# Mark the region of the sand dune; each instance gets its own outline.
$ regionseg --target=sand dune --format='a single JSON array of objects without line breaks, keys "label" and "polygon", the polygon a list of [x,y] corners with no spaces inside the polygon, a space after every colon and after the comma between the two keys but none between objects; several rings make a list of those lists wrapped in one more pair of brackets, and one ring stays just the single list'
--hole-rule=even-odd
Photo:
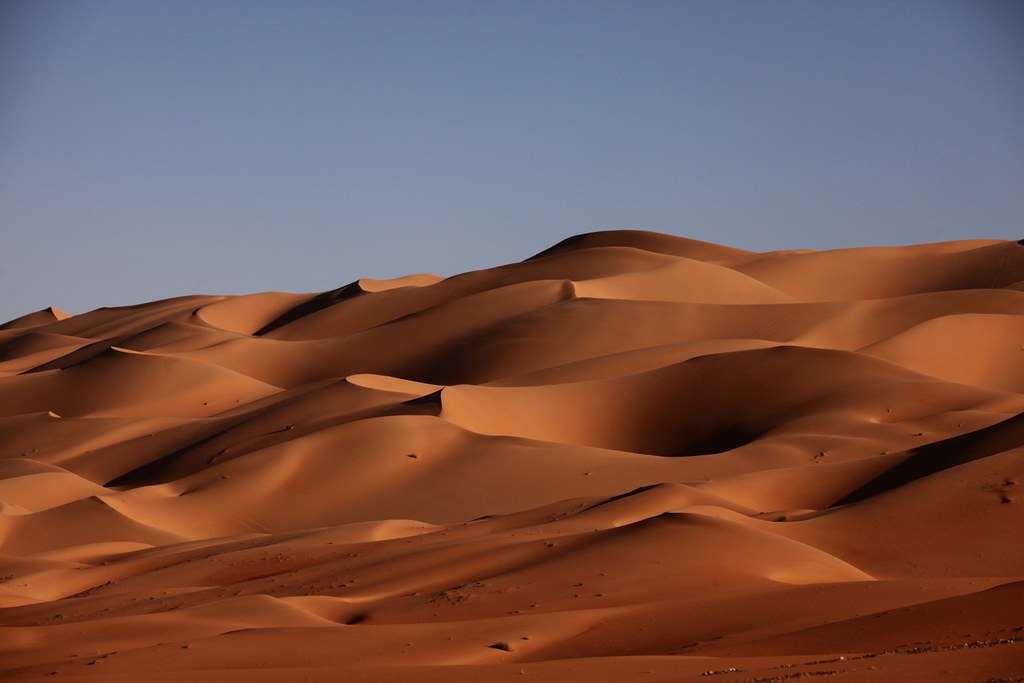
[{"label": "sand dune", "polygon": [[1022,680],[1024,658],[1024,247],[1014,242],[980,240],[900,247],[758,253],[655,233],[614,231],[575,236],[526,261],[448,278],[420,274],[389,280],[363,279],[325,293],[184,297],[70,316],[52,307],[0,325],[0,677],[5,680],[240,681],[777,681],[822,676],[839,680]]}]

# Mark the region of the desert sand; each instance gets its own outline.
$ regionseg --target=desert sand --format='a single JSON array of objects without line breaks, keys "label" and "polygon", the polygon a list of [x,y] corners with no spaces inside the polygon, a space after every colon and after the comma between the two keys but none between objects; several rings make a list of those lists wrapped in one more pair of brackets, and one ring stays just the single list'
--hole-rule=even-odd
[{"label": "desert sand", "polygon": [[1009,241],[975,240],[897,247],[758,253],[650,232],[614,231],[575,236],[524,262],[450,277],[415,275],[390,281],[363,279],[326,293],[190,296],[74,315],[48,308],[0,325],[0,680],[80,681],[670,681],[1024,681],[1024,246]]}]

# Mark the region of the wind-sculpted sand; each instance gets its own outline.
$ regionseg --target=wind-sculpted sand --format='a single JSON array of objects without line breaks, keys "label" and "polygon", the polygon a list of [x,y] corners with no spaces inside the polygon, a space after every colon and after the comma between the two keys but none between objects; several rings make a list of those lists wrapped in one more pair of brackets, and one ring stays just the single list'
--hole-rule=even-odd
[{"label": "wind-sculpted sand", "polygon": [[687,681],[891,680],[1022,681],[1024,663],[1024,247],[1010,241],[968,241],[890,248],[755,253],[654,233],[619,231],[576,236],[524,262],[444,279],[426,275],[356,282],[326,293],[187,297],[69,316],[51,308],[0,326],[0,680],[154,681]]}]

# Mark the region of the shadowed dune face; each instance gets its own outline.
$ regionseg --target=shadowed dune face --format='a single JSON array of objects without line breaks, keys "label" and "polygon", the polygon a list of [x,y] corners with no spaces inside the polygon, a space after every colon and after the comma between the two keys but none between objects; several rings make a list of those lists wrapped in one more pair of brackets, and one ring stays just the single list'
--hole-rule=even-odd
[{"label": "shadowed dune face", "polygon": [[1024,659],[1024,248],[1015,242],[970,241],[892,248],[756,253],[655,233],[617,231],[577,236],[523,262],[446,279],[421,274],[391,281],[361,280],[327,293],[186,297],[71,316],[50,308],[0,325],[0,678],[12,680],[312,680],[780,681],[814,675],[846,680],[1020,680]]}]

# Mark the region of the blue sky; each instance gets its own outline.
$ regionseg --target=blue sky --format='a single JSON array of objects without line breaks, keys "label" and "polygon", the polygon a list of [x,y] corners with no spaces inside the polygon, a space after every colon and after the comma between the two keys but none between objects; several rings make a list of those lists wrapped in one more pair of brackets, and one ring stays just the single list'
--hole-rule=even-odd
[{"label": "blue sky", "polygon": [[913,243],[977,237],[1024,238],[1024,3],[980,0],[579,2],[495,1],[346,2],[7,0],[0,4],[0,320],[52,305],[73,313],[191,293],[234,294],[268,290],[321,291],[364,277],[392,277],[420,271],[448,275],[523,259],[574,233],[613,228],[651,229],[757,250]]}]

